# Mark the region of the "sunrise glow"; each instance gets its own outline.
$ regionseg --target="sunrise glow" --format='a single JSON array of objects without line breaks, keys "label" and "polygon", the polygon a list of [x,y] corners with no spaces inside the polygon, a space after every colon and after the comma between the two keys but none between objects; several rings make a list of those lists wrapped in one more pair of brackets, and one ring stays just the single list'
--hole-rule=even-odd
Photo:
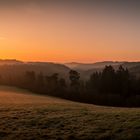
[{"label": "sunrise glow", "polygon": [[91,62],[107,60],[115,60],[122,61],[120,60],[133,61],[139,61],[140,51],[140,28],[139,9],[133,8],[131,4],[123,7],[120,6],[119,3],[112,8],[111,9],[112,5],[101,5],[98,3],[86,3],[86,2],[80,5],[75,4],[75,5],[66,2],[63,4],[45,3],[37,1],[33,3],[32,2],[24,2],[24,5],[21,0],[21,2],[13,1],[13,3],[9,2],[9,4],[4,2],[0,4],[0,16],[1,20],[0,25],[0,44],[0,58],[13,58],[28,61],[44,61],[67,62],[73,61],[82,62]]}]

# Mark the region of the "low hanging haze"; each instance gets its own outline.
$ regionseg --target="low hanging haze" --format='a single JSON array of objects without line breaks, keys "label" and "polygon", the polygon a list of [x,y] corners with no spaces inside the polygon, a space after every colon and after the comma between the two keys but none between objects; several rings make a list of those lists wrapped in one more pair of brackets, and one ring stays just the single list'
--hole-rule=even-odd
[{"label": "low hanging haze", "polygon": [[4,0],[0,2],[0,58],[5,59],[15,58],[16,59],[28,61],[44,61],[67,62],[73,61],[82,62],[91,62],[108,60],[119,61],[140,61],[140,1],[136,0]]}]

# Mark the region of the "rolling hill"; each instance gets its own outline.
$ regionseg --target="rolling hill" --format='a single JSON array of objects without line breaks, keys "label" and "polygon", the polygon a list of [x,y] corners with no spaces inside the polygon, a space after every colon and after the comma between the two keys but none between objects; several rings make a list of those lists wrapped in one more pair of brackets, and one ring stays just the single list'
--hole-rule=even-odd
[{"label": "rolling hill", "polygon": [[70,68],[77,70],[83,71],[87,71],[93,69],[101,69],[105,67],[106,65],[110,65],[115,66],[121,65],[126,62],[117,62],[109,61],[105,61],[103,62],[89,63],[74,63],[76,62],[68,63],[64,64]]},{"label": "rolling hill", "polygon": [[94,140],[92,139],[99,140],[121,140],[123,139],[128,140],[140,139],[140,118],[139,120],[140,112],[140,108],[119,108],[100,106],[78,103],[70,101],[60,99],[47,96],[42,96],[34,94],[25,90],[15,88],[7,87],[0,87],[0,132],[0,140],[19,140],[27,139],[25,140],[38,139],[43,140],[47,139],[52,140]]},{"label": "rolling hill", "polygon": [[35,71],[36,73],[40,73],[40,72],[44,75],[51,75],[55,73],[58,73],[60,77],[65,78],[67,81],[68,79],[68,74],[71,69],[78,71],[81,75],[81,79],[86,80],[89,78],[92,73],[98,71],[102,71],[105,66],[108,65],[112,65],[116,70],[121,64],[124,68],[128,68],[131,73],[137,76],[140,76],[140,62],[119,62],[107,61],[88,64],[81,63],[77,63],[73,62],[71,63],[61,64],[49,62],[23,62],[18,60],[12,59],[9,59],[5,60],[0,60],[0,76],[4,76],[8,77],[8,76],[12,78],[14,76],[18,76],[22,75],[27,71]]},{"label": "rolling hill", "polygon": [[70,68],[78,71],[81,75],[82,79],[88,79],[92,73],[98,71],[98,72],[103,70],[106,65],[112,65],[115,69],[119,69],[118,68],[121,64],[124,68],[128,68],[128,70],[132,73],[137,76],[140,76],[140,62],[124,62],[126,61],[119,62],[115,61],[117,62],[111,61],[103,61],[105,62],[90,63],[88,64],[71,62],[73,63],[66,63],[65,65]]},{"label": "rolling hill", "polygon": [[58,73],[60,76],[61,77],[68,79],[68,74],[70,70],[71,69],[65,66],[65,65],[53,63],[47,62],[24,62],[16,60],[1,60],[0,63],[0,76],[5,77],[12,77],[10,78],[22,75],[24,75],[26,71],[35,71],[37,73],[42,73],[43,75],[47,75],[47,76],[51,75],[55,73]]}]

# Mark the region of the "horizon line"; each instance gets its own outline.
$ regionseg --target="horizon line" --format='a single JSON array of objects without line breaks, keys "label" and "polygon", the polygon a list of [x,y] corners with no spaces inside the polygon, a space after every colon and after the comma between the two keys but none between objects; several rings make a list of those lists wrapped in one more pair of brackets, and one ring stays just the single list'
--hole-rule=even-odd
[{"label": "horizon line", "polygon": [[88,64],[103,63],[103,62],[106,63],[104,62],[109,63],[109,62],[116,63],[122,63],[120,62],[125,63],[126,63],[129,62],[127,63],[136,62],[134,63],[140,62],[140,60],[132,61],[133,60],[129,61],[119,60],[121,61],[115,60],[105,60],[90,62],[86,62],[72,61],[65,62],[51,61],[47,61],[35,60],[31,61],[33,60],[26,60],[28,61],[24,60],[17,59],[11,58],[6,59],[8,58],[4,59],[1,59],[0,57],[0,61],[15,61],[19,62],[32,63],[30,62],[37,63],[54,63],[67,64],[71,64],[69,63],[73,64],[71,63],[75,64],[73,63],[77,64],[75,63],[80,64]]}]

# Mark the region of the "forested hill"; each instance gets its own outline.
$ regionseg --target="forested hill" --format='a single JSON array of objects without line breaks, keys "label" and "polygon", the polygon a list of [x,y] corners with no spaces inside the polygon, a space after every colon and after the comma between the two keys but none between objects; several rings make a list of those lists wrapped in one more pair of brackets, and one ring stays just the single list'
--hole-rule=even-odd
[{"label": "forested hill", "polygon": [[90,63],[76,63],[74,62],[70,63],[66,63],[65,65],[70,68],[79,72],[80,73],[82,78],[87,80],[89,78],[91,74],[97,71],[99,72],[103,70],[105,66],[109,65],[113,66],[114,69],[118,69],[121,64],[124,68],[128,68],[129,72],[139,77],[140,77],[140,62],[131,62],[121,61],[123,62],[119,61],[121,62],[113,61],[102,61],[104,62]]},{"label": "forested hill", "polygon": [[40,72],[45,75],[51,75],[55,73],[57,73],[62,77],[67,79],[68,72],[72,69],[77,71],[80,73],[81,77],[81,79],[85,80],[89,79],[90,75],[95,72],[98,71],[98,72],[103,70],[106,65],[110,65],[114,67],[116,69],[118,69],[121,64],[124,68],[128,68],[129,72],[135,75],[140,77],[140,62],[129,62],[121,61],[123,62],[111,61],[106,61],[94,63],[74,63],[76,62],[61,64],[49,62],[25,62],[14,59],[6,59],[4,60],[0,59],[0,75],[20,75],[24,73],[26,71],[35,71],[36,73],[40,73]]},{"label": "forested hill", "polygon": [[132,68],[138,66],[140,66],[140,62],[134,62],[120,61],[102,61],[104,62],[89,63],[75,63],[77,62],[67,63],[65,64],[66,66],[75,70],[86,71],[94,69],[103,69],[106,65],[110,65],[117,69],[121,64],[123,67]]},{"label": "forested hill", "polygon": [[[96,71],[95,72],[91,71],[86,74],[90,77],[86,79],[83,78],[83,73],[78,71],[72,70],[64,65],[60,64],[40,62],[30,62],[26,63],[22,62],[23,63],[4,64],[0,66],[0,85],[4,85],[13,86],[30,90],[31,91],[40,94],[55,96],[72,100],[82,102],[97,104],[103,105],[118,106],[130,106],[128,107],[140,106],[140,78],[136,76],[135,72],[129,72],[129,69],[133,69],[132,64],[126,64],[130,67],[126,68],[120,65],[118,69],[114,68],[114,66],[109,65],[104,67],[100,72]],[[136,70],[138,70],[138,65],[135,64],[134,69],[136,66]]]},{"label": "forested hill", "polygon": [[23,75],[26,71],[34,71],[36,73],[42,73],[44,75],[51,75],[55,73],[58,73],[61,77],[66,78],[67,78],[68,73],[70,70],[71,69],[66,66],[61,64],[52,63],[48,62],[24,62],[16,60],[0,60],[0,75],[4,77],[8,77],[10,76],[12,80],[12,77]]}]

